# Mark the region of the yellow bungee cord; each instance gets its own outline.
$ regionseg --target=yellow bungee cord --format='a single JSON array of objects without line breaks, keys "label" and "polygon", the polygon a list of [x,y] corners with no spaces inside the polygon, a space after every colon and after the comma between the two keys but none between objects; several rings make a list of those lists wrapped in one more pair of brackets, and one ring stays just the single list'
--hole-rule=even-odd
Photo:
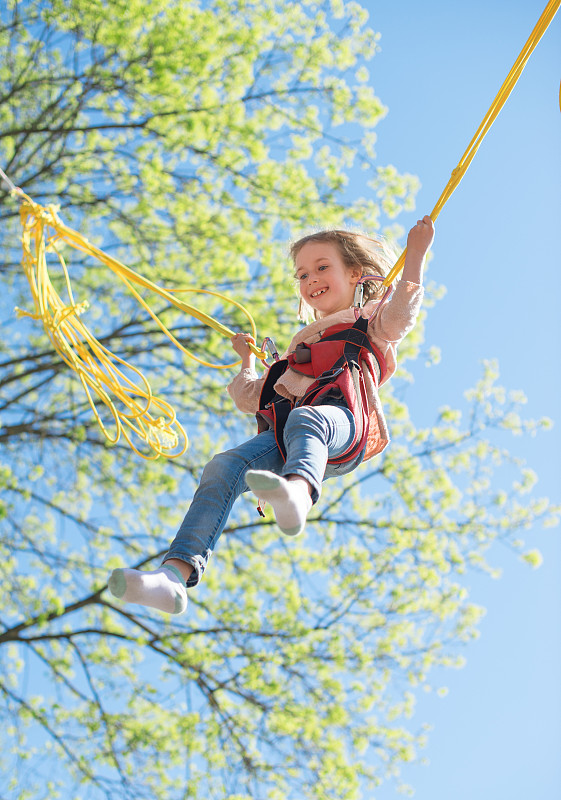
[{"label": "yellow bungee cord", "polygon": [[[185,354],[205,366],[225,369],[240,364],[214,365],[196,356],[178,341],[137,292],[133,284],[146,288],[164,298],[171,304],[229,338],[235,333],[213,318],[179,299],[89,243],[81,234],[64,225],[53,206],[42,207],[17,188],[0,168],[0,175],[14,195],[22,201],[21,210],[23,256],[22,265],[29,282],[35,306],[35,314],[17,309],[19,314],[42,320],[53,346],[67,365],[78,374],[95,417],[102,431],[110,442],[116,443],[122,434],[134,452],[144,458],[153,459],[158,457],[177,458],[184,453],[188,443],[187,436],[170,405],[152,394],[149,383],[141,371],[107,350],[91,333],[80,318],[88,306],[87,302],[75,303],[68,271],[58,243],[64,242],[103,263],[119,276],[129,290],[171,341]],[[462,179],[484,138],[516,84],[530,56],[559,9],[561,0],[550,0],[450,179],[430,215],[434,222]],[[49,280],[46,252],[56,253],[63,272],[69,303],[64,303]],[[214,291],[192,289],[179,290],[213,295],[234,305],[244,313],[250,322],[253,338],[256,339],[256,325],[249,312],[239,303]],[[93,395],[108,407],[115,426],[114,435],[109,432],[98,411]],[[405,249],[382,284],[388,288],[403,267],[406,253]],[[138,449],[131,438],[133,433],[153,451],[149,456]],[[249,346],[258,358],[265,360],[267,354],[253,345]]]},{"label": "yellow bungee cord", "polygon": [[[459,184],[472,161],[482,142],[515,86],[523,71],[532,53],[555,16],[561,4],[561,0],[550,0],[521,51],[518,57],[481,123],[469,145],[453,172],[447,184],[430,215],[431,219],[435,222],[445,204]],[[396,263],[385,279],[383,285],[388,288],[405,264],[406,248],[401,254]],[[561,89],[560,91],[560,106],[561,104]]]},{"label": "yellow bungee cord", "polygon": [[[98,341],[81,319],[88,306],[87,302],[75,302],[67,266],[59,245],[65,243],[105,264],[119,277],[168,338],[185,354],[205,366],[224,370],[235,366],[241,361],[226,364],[212,364],[196,355],[184,346],[157,316],[135,288],[134,283],[154,292],[182,311],[189,314],[229,338],[235,335],[234,331],[208,315],[174,296],[181,292],[193,292],[211,295],[237,307],[248,319],[254,340],[257,334],[255,323],[249,311],[236,301],[215,291],[186,288],[170,292],[158,286],[91,244],[83,235],[64,225],[53,206],[42,207],[15,186],[0,168],[0,174],[10,189],[21,201],[20,213],[23,251],[22,266],[28,280],[36,313],[15,309],[18,314],[42,321],[53,347],[65,363],[77,373],[97,422],[108,441],[114,444],[123,436],[133,451],[143,458],[154,459],[158,457],[177,458],[184,453],[188,443],[187,436],[171,405],[153,394],[149,382],[140,370],[110,351]],[[47,253],[55,254],[61,267],[69,302],[64,302],[50,281]],[[108,407],[114,426],[112,433],[101,417],[95,399]],[[149,455],[141,451],[135,444],[136,437],[151,449]],[[264,359],[267,355],[254,345],[249,345],[258,358]]]}]

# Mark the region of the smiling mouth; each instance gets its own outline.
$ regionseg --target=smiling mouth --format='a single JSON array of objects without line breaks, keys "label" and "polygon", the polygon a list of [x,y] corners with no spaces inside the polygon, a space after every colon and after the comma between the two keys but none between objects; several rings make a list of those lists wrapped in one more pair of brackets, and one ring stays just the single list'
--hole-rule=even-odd
[{"label": "smiling mouth", "polygon": [[328,290],[325,288],[311,294],[311,298],[315,298],[323,294]]}]

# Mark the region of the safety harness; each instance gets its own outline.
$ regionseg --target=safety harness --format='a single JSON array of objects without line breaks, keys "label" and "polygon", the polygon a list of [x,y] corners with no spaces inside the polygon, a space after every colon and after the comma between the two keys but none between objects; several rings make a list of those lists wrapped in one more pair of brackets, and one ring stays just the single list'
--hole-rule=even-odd
[{"label": "safety harness", "polygon": [[[367,334],[368,319],[360,315],[354,325],[342,324],[329,327],[319,341],[310,345],[302,343],[285,359],[279,360],[270,367],[261,392],[257,419],[259,432],[272,428],[281,454],[286,461],[283,431],[288,415],[293,408],[308,405],[328,404],[346,406],[353,415],[355,423],[355,436],[347,450],[337,458],[329,459],[329,464],[340,464],[351,460],[363,450],[367,443],[380,438],[377,415],[373,412],[369,417],[367,396],[363,370],[367,369],[377,387],[388,372],[383,354],[373,345]],[[288,368],[315,380],[304,395],[295,404],[275,392],[274,387],[277,381]]]}]

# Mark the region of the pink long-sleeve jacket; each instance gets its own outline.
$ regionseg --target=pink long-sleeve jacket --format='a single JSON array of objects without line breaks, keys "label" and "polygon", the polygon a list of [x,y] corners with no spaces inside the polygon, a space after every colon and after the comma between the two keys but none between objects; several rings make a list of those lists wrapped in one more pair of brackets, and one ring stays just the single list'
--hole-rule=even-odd
[{"label": "pink long-sleeve jacket", "polygon": [[[385,357],[387,369],[382,385],[395,373],[397,362],[397,345],[415,325],[423,297],[423,287],[410,281],[400,280],[392,297],[368,324],[368,336]],[[238,408],[243,412],[256,414],[259,407],[259,400],[265,376],[259,377],[254,369],[246,368],[241,370],[228,387],[228,391]],[[281,358],[293,352],[299,343],[313,344],[318,341],[329,327],[342,323],[355,324],[355,312],[352,307],[313,322],[300,330],[293,338],[288,348]],[[383,450],[389,442],[389,434],[378,390],[366,368],[364,374],[370,415],[376,415],[379,434],[374,442],[367,444],[364,461]],[[313,380],[288,368],[275,384],[274,388],[277,393],[294,402],[303,396]],[[369,316],[375,308],[375,303],[369,302],[362,310],[363,316]]]}]

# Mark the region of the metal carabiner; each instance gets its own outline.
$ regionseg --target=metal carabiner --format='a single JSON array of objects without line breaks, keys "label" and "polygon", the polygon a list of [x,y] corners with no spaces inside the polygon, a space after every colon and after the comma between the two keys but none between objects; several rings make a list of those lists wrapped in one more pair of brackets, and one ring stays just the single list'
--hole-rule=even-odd
[{"label": "metal carabiner", "polygon": [[279,361],[280,359],[279,355],[274,342],[272,338],[266,337],[263,341],[261,348],[263,350],[267,350],[275,361]]}]

